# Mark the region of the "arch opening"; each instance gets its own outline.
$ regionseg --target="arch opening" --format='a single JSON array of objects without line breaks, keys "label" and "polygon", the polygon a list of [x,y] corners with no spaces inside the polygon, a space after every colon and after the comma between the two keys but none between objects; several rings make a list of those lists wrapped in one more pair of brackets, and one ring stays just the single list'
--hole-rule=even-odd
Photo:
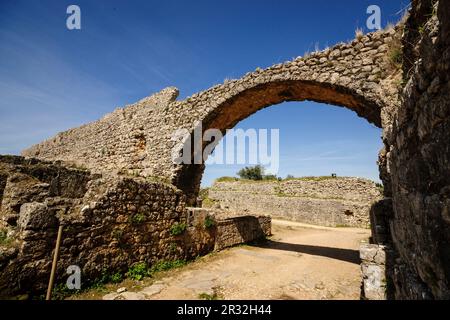
[{"label": "arch opening", "polygon": [[[381,111],[383,107],[379,100],[371,99],[364,95],[362,90],[352,90],[346,87],[312,81],[291,80],[293,81],[276,81],[258,85],[249,89],[244,90],[237,94],[227,99],[222,103],[208,112],[201,120],[203,133],[210,129],[218,129],[225,135],[226,131],[233,128],[241,121],[249,117],[253,114],[265,108],[285,102],[299,101],[310,101],[347,108],[377,127],[381,129]],[[204,159],[202,164],[194,164],[194,151],[192,146],[192,159],[191,164],[182,164],[177,166],[173,184],[183,191],[187,197],[187,205],[195,206],[199,192],[202,178],[205,168]],[[202,151],[209,144],[202,141]],[[191,135],[192,139],[194,134],[192,129]]]}]

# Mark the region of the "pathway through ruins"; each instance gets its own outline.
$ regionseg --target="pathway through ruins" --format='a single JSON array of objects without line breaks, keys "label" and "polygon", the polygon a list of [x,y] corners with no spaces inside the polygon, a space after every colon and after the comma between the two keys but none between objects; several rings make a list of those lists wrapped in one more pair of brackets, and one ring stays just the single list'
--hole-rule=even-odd
[{"label": "pathway through ruins", "polygon": [[[121,284],[108,287],[109,294],[87,293],[77,298],[130,299],[134,300],[153,299],[195,299],[216,297],[220,299],[360,299],[360,272],[358,248],[361,241],[367,240],[370,234],[369,230],[350,228],[330,228],[310,226],[298,223],[273,220],[273,235],[268,243],[257,246],[240,246],[204,257],[186,267],[161,274],[155,279],[148,279],[140,283],[128,280]],[[120,293],[115,292],[121,287],[126,287],[127,291]]]}]

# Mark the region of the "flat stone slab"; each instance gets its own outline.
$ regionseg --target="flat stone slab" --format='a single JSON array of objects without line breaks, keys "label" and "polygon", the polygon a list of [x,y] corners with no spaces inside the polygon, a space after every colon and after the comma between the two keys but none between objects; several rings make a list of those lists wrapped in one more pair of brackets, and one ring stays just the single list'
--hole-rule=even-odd
[{"label": "flat stone slab", "polygon": [[145,296],[150,297],[159,293],[166,287],[164,284],[154,284],[148,287],[147,287],[140,291],[141,294],[142,292]]},{"label": "flat stone slab", "polygon": [[114,300],[145,300],[146,298],[146,297],[143,293],[131,292],[124,292],[117,296]]}]

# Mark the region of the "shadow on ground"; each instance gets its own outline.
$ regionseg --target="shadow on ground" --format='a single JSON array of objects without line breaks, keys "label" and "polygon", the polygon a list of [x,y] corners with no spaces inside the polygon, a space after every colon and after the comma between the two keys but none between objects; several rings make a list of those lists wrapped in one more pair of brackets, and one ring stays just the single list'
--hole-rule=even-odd
[{"label": "shadow on ground", "polygon": [[346,249],[327,247],[305,245],[299,244],[295,244],[279,242],[269,240],[262,243],[256,243],[252,244],[253,247],[257,247],[262,248],[278,250],[288,251],[312,255],[326,257],[343,261],[355,264],[360,264],[359,251],[357,250]]}]

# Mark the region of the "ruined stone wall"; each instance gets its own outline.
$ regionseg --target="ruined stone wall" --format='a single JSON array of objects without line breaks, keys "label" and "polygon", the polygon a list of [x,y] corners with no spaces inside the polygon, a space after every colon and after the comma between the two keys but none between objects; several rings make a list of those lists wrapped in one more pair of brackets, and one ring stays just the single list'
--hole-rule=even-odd
[{"label": "ruined stone wall", "polygon": [[[136,263],[143,262],[150,266],[156,262],[189,259],[209,253],[217,247],[223,248],[229,245],[220,240],[216,246],[216,235],[224,233],[220,219],[214,219],[211,225],[205,225],[207,214],[195,214],[185,208],[185,197],[181,191],[170,185],[142,178],[121,176],[93,175],[89,171],[67,168],[57,163],[48,163],[16,157],[0,157],[0,176],[4,184],[0,212],[0,297],[18,293],[40,294],[45,291],[48,282],[58,226],[63,225],[62,241],[57,273],[57,283],[65,283],[67,266],[76,265],[81,268],[83,287],[95,281],[105,274],[124,273]],[[262,236],[248,230],[248,233],[230,235],[234,239],[254,240],[253,236]],[[241,231],[248,225],[247,220],[234,222],[231,218],[231,224]],[[171,227],[183,225],[182,232],[178,234],[171,232]]]},{"label": "ruined stone wall", "polygon": [[403,92],[403,102],[398,111],[391,135],[389,164],[392,183],[392,193],[393,213],[389,218],[390,235],[397,254],[393,279],[398,299],[450,299],[450,100],[450,1],[435,1],[415,0],[413,4],[412,14],[406,25],[404,59],[407,63],[404,72],[406,85]]},{"label": "ruined stone wall", "polygon": [[190,197],[198,191],[203,170],[203,166],[174,165],[172,161],[172,153],[178,154],[183,146],[183,141],[172,140],[174,132],[179,129],[186,129],[191,133],[198,122],[202,122],[204,130],[211,128],[225,130],[233,127],[240,121],[262,108],[286,101],[312,100],[347,107],[374,124],[380,127],[391,121],[391,109],[397,102],[390,83],[386,83],[390,75],[386,66],[388,53],[396,33],[395,28],[362,36],[349,43],[342,43],[321,52],[315,52],[288,62],[275,65],[264,70],[258,69],[237,80],[231,80],[194,95],[182,101],[175,101],[178,91],[174,88],[169,88],[157,94],[125,108],[117,110],[98,121],[60,133],[57,136],[23,151],[23,155],[46,160],[61,160],[79,165],[95,171],[119,172],[131,172],[137,175],[158,177],[173,183]]},{"label": "ruined stone wall", "polygon": [[210,188],[208,198],[214,202],[220,208],[240,214],[269,215],[274,218],[285,219],[306,223],[328,226],[348,226],[365,228],[369,226],[369,212],[373,203],[381,199],[380,190],[374,182],[365,179],[353,178],[313,178],[309,179],[297,179],[284,181],[262,182],[249,182],[245,181],[227,182],[217,182]]}]

